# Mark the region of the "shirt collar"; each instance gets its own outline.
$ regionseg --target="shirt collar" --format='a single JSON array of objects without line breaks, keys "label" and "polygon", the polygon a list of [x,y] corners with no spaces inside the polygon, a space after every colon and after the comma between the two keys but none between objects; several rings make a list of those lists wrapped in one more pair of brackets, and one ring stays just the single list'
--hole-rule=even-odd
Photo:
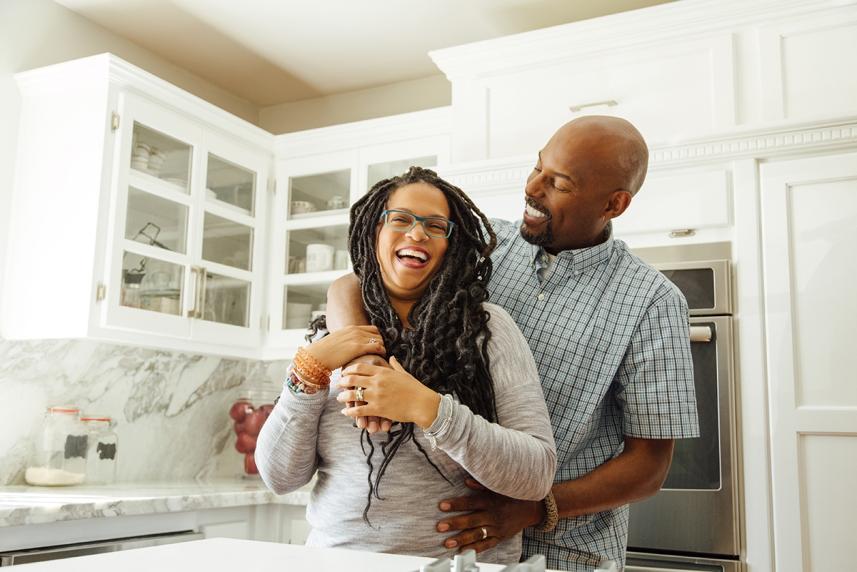
[{"label": "shirt collar", "polygon": [[[608,260],[613,249],[614,243],[611,221],[606,227],[607,239],[601,243],[591,247],[562,251],[558,253],[553,263],[557,267],[550,273],[562,272],[567,276],[573,274],[577,275],[600,265]],[[530,245],[531,257],[534,267],[538,269],[540,264],[539,257],[543,254],[547,254],[541,246]]]}]

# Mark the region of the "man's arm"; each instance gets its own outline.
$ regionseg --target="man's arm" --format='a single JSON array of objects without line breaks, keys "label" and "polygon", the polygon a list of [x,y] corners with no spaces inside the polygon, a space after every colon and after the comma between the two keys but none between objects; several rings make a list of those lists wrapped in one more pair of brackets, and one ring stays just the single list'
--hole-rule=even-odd
[{"label": "man's arm", "polygon": [[363,305],[362,296],[359,280],[353,273],[342,277],[333,282],[327,291],[326,321],[329,331],[335,331],[347,325],[368,325],[369,321]]},{"label": "man's arm", "polygon": [[[359,280],[353,273],[342,277],[333,282],[327,291],[326,322],[329,331],[335,331],[349,325],[368,325],[369,321],[363,305],[362,295]],[[390,430],[392,425],[390,420],[373,417],[367,418],[361,417],[356,420],[357,427],[367,429],[371,434],[380,430],[386,432]],[[378,355],[368,354],[355,359],[351,363],[360,362],[389,367],[387,361]]]},{"label": "man's arm", "polygon": [[[644,499],[658,492],[666,477],[671,463],[674,441],[670,439],[645,439],[626,437],[624,450],[618,456],[578,479],[557,483],[552,488],[560,519],[600,512]],[[474,495],[441,501],[440,509],[445,512],[466,512],[470,513],[447,518],[437,523],[438,532],[461,531],[443,542],[447,548],[459,547],[485,550],[531,526],[536,526],[545,520],[544,502],[538,501],[518,501],[485,490]],[[483,540],[482,526],[488,531],[488,538]]]}]

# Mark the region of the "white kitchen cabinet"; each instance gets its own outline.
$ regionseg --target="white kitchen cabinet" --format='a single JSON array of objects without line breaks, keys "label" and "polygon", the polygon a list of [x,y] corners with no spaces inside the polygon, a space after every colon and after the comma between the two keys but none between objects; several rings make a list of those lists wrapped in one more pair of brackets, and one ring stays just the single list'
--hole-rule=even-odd
[{"label": "white kitchen cabinet", "polygon": [[846,547],[853,541],[857,520],[857,501],[853,489],[853,477],[857,472],[857,376],[850,366],[853,349],[852,327],[857,317],[857,301],[853,294],[857,276],[857,258],[852,251],[857,240],[857,152],[765,163],[760,173],[767,347],[771,417],[773,515],[777,570],[833,570],[853,567]]},{"label": "white kitchen cabinet", "polygon": [[[375,181],[403,172],[410,165],[434,166],[449,162],[449,110],[444,108],[275,137],[109,54],[105,54],[18,74],[22,103],[20,136],[3,303],[2,335],[9,339],[86,338],[166,349],[239,357],[288,358],[303,341],[303,328],[313,312],[323,311],[327,285],[350,269],[346,248],[348,209]],[[309,244],[334,248],[319,264],[307,266]],[[268,180],[275,154],[278,184]]]},{"label": "white kitchen cabinet", "polygon": [[737,129],[769,127],[772,122],[787,120],[811,121],[857,114],[857,80],[852,71],[857,65],[857,7],[851,1],[813,0],[782,1],[772,0],[699,0],[662,5],[434,51],[429,54],[452,83],[453,163],[458,163],[536,153],[561,124],[587,114],[614,115],[631,120],[654,148],[732,132]]},{"label": "white kitchen cabinet", "polygon": [[[727,35],[699,41],[672,44],[667,50],[662,47],[620,54],[600,53],[560,62],[549,60],[545,63],[508,73],[478,78],[477,82],[488,123],[484,141],[486,158],[512,156],[541,148],[559,125],[574,118],[590,114],[614,115],[628,119],[637,126],[650,143],[656,144],[685,139],[727,129],[734,125],[734,103],[725,87],[733,81],[731,38]],[[455,116],[465,124],[456,124],[457,128],[471,131],[472,114],[465,117]]]},{"label": "white kitchen cabinet", "polygon": [[18,74],[22,102],[19,156],[13,200],[3,322],[4,337],[15,339],[83,337],[163,348],[243,356],[257,355],[262,336],[260,324],[264,295],[267,181],[271,158],[272,136],[107,54]]},{"label": "white kitchen cabinet", "polygon": [[309,320],[325,312],[327,289],[333,280],[352,271],[347,242],[350,206],[380,180],[401,174],[414,165],[433,168],[446,164],[449,158],[448,109],[426,112],[280,136],[277,140],[276,191],[272,211],[272,245],[270,262],[270,328],[265,353],[265,358],[288,357],[303,343]]}]

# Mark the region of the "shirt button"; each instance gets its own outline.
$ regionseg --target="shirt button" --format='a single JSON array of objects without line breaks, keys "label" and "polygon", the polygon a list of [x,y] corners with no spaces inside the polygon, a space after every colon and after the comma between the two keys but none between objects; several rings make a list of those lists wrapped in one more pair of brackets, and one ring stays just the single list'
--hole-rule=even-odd
[{"label": "shirt button", "polygon": [[544,299],[544,295],[543,293],[539,293],[537,297],[539,301]]}]

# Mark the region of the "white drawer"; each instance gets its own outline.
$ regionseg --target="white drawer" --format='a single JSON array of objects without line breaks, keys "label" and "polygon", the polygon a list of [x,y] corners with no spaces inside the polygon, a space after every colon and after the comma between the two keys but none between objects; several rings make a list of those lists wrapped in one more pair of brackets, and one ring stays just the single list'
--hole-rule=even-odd
[{"label": "white drawer", "polygon": [[[701,41],[650,48],[641,52],[604,55],[586,60],[556,62],[521,71],[484,78],[487,125],[487,154],[491,158],[533,153],[540,149],[555,130],[567,121],[586,114],[602,114],[619,116],[630,120],[643,134],[650,146],[701,136],[735,127],[735,110],[731,36],[722,36]],[[591,105],[599,102],[612,102],[606,105]]]},{"label": "white drawer", "polygon": [[613,221],[615,234],[620,238],[624,235],[654,232],[684,230],[698,230],[730,226],[732,221],[730,172],[723,170],[699,171],[678,173],[651,173],[625,213]]}]

